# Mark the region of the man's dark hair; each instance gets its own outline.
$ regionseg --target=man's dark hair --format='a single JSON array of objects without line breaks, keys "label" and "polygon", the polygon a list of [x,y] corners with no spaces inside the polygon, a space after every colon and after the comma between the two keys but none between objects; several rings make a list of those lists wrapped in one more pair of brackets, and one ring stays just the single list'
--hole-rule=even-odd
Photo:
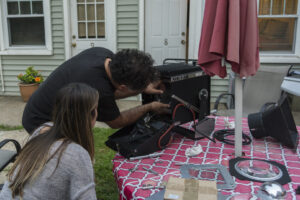
[{"label": "man's dark hair", "polygon": [[112,60],[109,64],[112,78],[115,82],[119,84],[123,84],[129,87],[130,89],[138,91],[143,90],[147,87],[147,85],[156,79],[156,71],[153,65],[153,60],[151,55],[135,49],[124,49],[119,51],[113,56]]}]

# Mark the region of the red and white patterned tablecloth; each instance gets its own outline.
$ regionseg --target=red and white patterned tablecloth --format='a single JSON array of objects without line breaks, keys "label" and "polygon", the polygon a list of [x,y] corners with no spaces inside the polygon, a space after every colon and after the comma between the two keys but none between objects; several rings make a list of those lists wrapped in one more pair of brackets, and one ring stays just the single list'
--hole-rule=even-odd
[{"label": "red and white patterned tablecloth", "polygon": [[[155,189],[145,190],[141,189],[142,185],[150,182],[159,185],[163,182],[167,182],[170,176],[175,176],[180,177],[180,166],[176,165],[176,163],[199,164],[222,164],[228,168],[228,161],[231,159],[234,152],[234,146],[225,144],[220,142],[213,143],[207,139],[198,140],[198,141],[191,140],[176,134],[172,143],[169,147],[160,152],[164,153],[159,157],[130,161],[117,154],[113,160],[113,170],[120,194],[120,199],[144,199],[159,191],[159,189]],[[293,182],[284,185],[284,187],[287,191],[286,199],[300,199],[300,195],[295,195],[295,190],[300,183],[300,151],[298,146],[296,153],[291,150],[292,149],[285,148],[279,143],[268,137],[260,140],[254,139],[251,145],[243,146],[243,151],[247,158],[252,158],[276,161],[286,166]],[[236,188],[233,190],[220,190],[224,195],[245,194],[255,194],[262,183],[247,181],[242,181],[234,177],[236,184]],[[197,156],[193,157],[189,157],[185,156],[185,149],[201,144],[203,152]],[[224,117],[216,117],[216,121],[215,130],[224,129]],[[247,119],[243,118],[243,129],[244,133],[249,134]],[[143,167],[149,168],[159,172],[158,176],[144,170]],[[134,172],[130,172],[129,169],[136,166],[139,168]],[[234,117],[229,117],[229,121],[233,121]],[[297,126],[298,134],[300,131],[300,126]],[[191,126],[189,123],[185,126]],[[156,161],[162,161],[161,163]]]}]

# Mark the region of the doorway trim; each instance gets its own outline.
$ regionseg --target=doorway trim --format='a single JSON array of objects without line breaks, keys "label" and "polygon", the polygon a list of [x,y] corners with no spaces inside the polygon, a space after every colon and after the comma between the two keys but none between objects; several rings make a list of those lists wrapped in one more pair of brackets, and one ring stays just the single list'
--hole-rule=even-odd
[{"label": "doorway trim", "polygon": [[189,32],[189,47],[188,45],[189,51],[189,58],[194,59],[198,59],[198,52],[200,39],[202,23],[203,19],[204,10],[205,4],[205,0],[201,1],[197,0],[190,0],[190,7]]},{"label": "doorway trim", "polygon": [[70,14],[70,1],[68,0],[64,0],[63,3],[63,9],[64,15],[63,13],[64,19],[64,28],[65,46],[65,60],[68,60],[71,56],[71,31]]},{"label": "doorway trim", "polygon": [[[71,1],[69,0],[63,0],[63,14],[64,24],[65,50],[65,60],[67,60],[72,57],[71,37],[72,32],[71,31],[72,27],[71,26],[71,4],[70,6]],[[116,52],[117,46],[117,26],[116,19],[117,15],[116,10],[116,1],[118,0],[110,0],[108,1],[112,4],[111,5],[109,9],[112,13],[114,13],[112,17],[109,19],[108,19],[111,25],[112,33],[112,39],[111,44],[112,42],[112,48],[110,49],[112,52]]]},{"label": "doorway trim", "polygon": [[139,0],[139,50],[144,51],[145,49],[145,0]]}]

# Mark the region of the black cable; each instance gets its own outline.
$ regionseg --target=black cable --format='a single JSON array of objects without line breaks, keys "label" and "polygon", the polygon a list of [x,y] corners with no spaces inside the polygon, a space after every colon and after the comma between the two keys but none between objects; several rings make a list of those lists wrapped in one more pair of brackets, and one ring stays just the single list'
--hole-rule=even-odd
[{"label": "black cable", "polygon": [[300,193],[300,186],[298,186],[295,190],[296,194],[299,195]]},{"label": "black cable", "polygon": [[[233,145],[234,145],[234,140],[226,139],[227,136],[234,135],[235,131],[234,129],[220,129],[222,130],[215,131],[213,135],[213,138],[226,144]],[[247,135],[243,133],[242,132],[242,137],[243,141],[242,144],[244,145],[248,145],[252,142],[251,138]]]}]

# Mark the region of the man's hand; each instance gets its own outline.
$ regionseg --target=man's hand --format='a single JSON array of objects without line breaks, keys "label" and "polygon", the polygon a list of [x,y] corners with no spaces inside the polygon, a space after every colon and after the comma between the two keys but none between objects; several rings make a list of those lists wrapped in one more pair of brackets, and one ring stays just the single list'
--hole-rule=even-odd
[{"label": "man's hand", "polygon": [[111,121],[106,121],[105,123],[109,125],[111,128],[118,129],[116,128],[121,128],[134,123],[145,114],[150,111],[152,111],[158,114],[163,114],[168,113],[169,110],[168,109],[170,106],[168,104],[164,104],[160,102],[156,101],[153,101],[153,102],[135,107],[121,112],[119,117]]},{"label": "man's hand", "polygon": [[163,92],[162,88],[161,90],[162,82],[160,80],[149,84],[144,91],[144,93],[149,94],[162,94]]},{"label": "man's hand", "polygon": [[168,113],[169,109],[167,109],[171,106],[169,104],[165,104],[157,101],[154,101],[150,103],[151,107],[151,111],[152,111],[158,114],[163,114]]}]

